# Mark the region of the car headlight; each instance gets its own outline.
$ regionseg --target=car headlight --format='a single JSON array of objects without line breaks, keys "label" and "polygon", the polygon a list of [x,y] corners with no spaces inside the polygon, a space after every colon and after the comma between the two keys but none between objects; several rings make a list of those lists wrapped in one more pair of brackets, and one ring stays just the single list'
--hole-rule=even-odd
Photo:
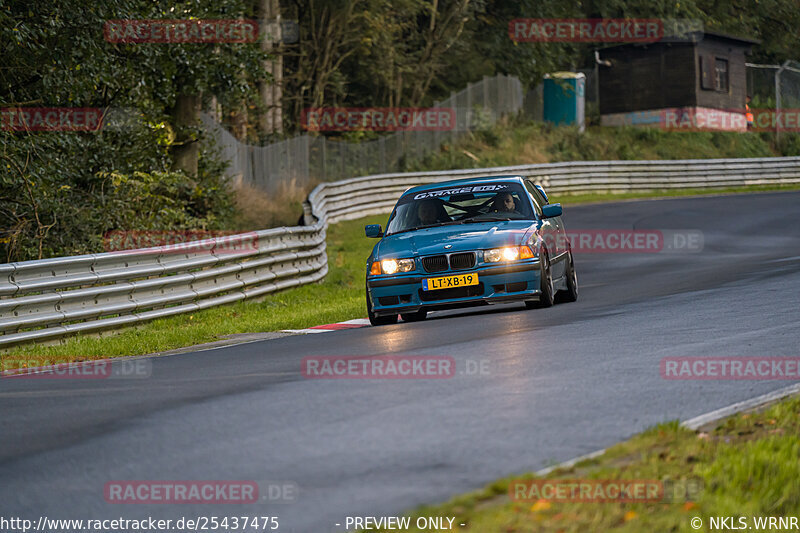
[{"label": "car headlight", "polygon": [[514,261],[520,259],[526,259],[536,257],[529,246],[513,246],[511,247],[497,248],[484,251],[484,261],[488,263],[506,261],[504,262]]},{"label": "car headlight", "polygon": [[370,275],[377,275],[384,274],[391,275],[400,272],[402,273],[412,271],[415,267],[415,263],[413,259],[385,259],[379,262],[377,261],[372,263],[370,271]]}]

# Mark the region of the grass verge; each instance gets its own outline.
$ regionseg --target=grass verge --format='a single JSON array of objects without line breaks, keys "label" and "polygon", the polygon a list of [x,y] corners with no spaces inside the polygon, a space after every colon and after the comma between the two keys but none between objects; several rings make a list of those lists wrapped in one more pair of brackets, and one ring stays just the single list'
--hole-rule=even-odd
[{"label": "grass verge", "polygon": [[[450,140],[444,133],[439,149],[419,159],[409,156],[401,160],[398,170],[424,171],[491,167],[567,161],[652,160],[767,157],[800,155],[800,133],[785,132],[777,142],[772,132],[672,131],[641,127],[602,127],[594,125],[581,132],[575,127],[567,127],[532,121],[521,116],[506,116],[494,124],[479,130],[469,132],[455,141]],[[314,185],[310,184],[302,188],[291,182],[276,194],[267,195],[251,187],[238,187],[235,192],[237,212],[234,222],[236,229],[247,230],[284,225],[293,225],[297,219],[301,202]],[[369,173],[367,169],[352,168],[344,177]]]},{"label": "grass verge", "polygon": [[444,142],[439,150],[419,160],[409,161],[407,170],[443,170],[455,168],[483,168],[499,166],[568,161],[702,159],[715,158],[740,158],[790,156],[800,154],[800,134],[782,135],[781,142],[776,142],[773,134],[762,132],[743,133],[716,131],[666,131],[655,128],[627,127],[618,128],[591,126],[581,133],[576,127],[556,127],[550,124],[534,122],[517,117],[507,117],[485,129],[471,132],[454,142]]},{"label": "grass verge", "polygon": [[[454,524],[466,523],[465,527],[456,526],[456,530],[492,533],[615,531],[625,532],[652,531],[695,531],[689,521],[698,516],[702,521],[701,530],[710,530],[710,517],[732,517],[733,526],[740,526],[739,517],[745,517],[751,529],[756,529],[753,517],[796,517],[800,502],[800,397],[792,397],[756,413],[741,414],[727,419],[714,428],[696,432],[683,428],[676,422],[661,424],[609,449],[600,457],[579,463],[573,467],[551,472],[545,479],[592,480],[648,480],[671,481],[676,486],[700,486],[694,497],[647,503],[585,503],[545,500],[521,501],[510,498],[517,481],[537,479],[533,473],[499,480],[479,491],[459,496],[444,504],[424,507],[410,513],[412,525],[418,517],[456,517]],[[423,531],[412,527],[409,531]]]},{"label": "grass verge", "polygon": [[[385,224],[386,215],[379,215],[332,225],[328,232],[328,249],[329,273],[322,282],[295,288],[269,295],[259,301],[248,301],[202,311],[197,313],[166,318],[101,336],[84,336],[68,339],[61,345],[25,345],[0,352],[0,368],[17,368],[21,365],[32,366],[61,362],[68,362],[160,352],[220,340],[230,335],[301,328],[366,316],[364,288],[365,261],[376,241],[363,237],[363,225],[371,223]],[[699,190],[668,191],[624,194],[597,194],[573,196],[551,197],[552,202],[562,201],[566,207],[584,203],[615,201],[636,198],[779,190],[800,189],[796,187],[755,187],[709,191]],[[567,210],[566,219],[568,224],[570,214]]]}]

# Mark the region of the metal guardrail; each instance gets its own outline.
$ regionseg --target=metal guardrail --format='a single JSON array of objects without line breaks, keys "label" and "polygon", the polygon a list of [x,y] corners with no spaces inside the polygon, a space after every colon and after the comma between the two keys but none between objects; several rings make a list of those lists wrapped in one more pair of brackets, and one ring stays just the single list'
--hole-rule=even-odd
[{"label": "metal guardrail", "polygon": [[27,342],[59,339],[74,334],[112,329],[255,297],[278,290],[313,282],[323,278],[328,270],[325,249],[325,223],[315,225],[265,230],[244,235],[241,239],[253,244],[236,248],[237,236],[196,241],[184,246],[166,246],[6,264],[0,267],[0,349]]},{"label": "metal guardrail", "polygon": [[416,185],[454,179],[487,176],[516,175],[533,178],[550,194],[579,194],[599,192],[623,193],[673,189],[701,189],[800,183],[800,157],[779,158],[634,161],[570,162],[449,171],[386,174],[349,179],[320,185],[309,195],[309,202],[316,208],[324,207],[328,223],[390,211],[402,191]]},{"label": "metal guardrail", "polygon": [[0,265],[0,349],[32,341],[52,341],[76,334],[117,328],[251,298],[323,279],[328,269],[325,242],[327,224],[390,211],[399,196],[409,187],[426,183],[481,176],[520,175],[534,178],[550,193],[573,194],[596,192],[630,192],[682,188],[719,188],[769,184],[800,184],[800,157],[785,158],[652,161],[574,162],[451,171],[385,174],[320,184],[312,191],[304,207],[307,226],[274,228],[240,236],[255,245],[231,252],[230,245],[237,235],[195,242],[179,248],[169,246],[13,263]]}]

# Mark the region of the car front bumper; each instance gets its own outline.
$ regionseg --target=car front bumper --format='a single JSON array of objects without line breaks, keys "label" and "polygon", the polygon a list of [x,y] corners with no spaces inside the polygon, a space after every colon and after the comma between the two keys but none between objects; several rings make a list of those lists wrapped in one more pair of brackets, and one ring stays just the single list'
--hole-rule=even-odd
[{"label": "car front bumper", "polygon": [[[418,271],[399,275],[367,276],[367,288],[372,307],[373,313],[378,316],[415,312],[421,310],[439,310],[524,300],[537,300],[540,293],[540,267],[538,258],[488,266],[479,266],[472,269],[431,273],[427,273]],[[428,291],[422,291],[422,279],[477,272],[479,285]]]}]

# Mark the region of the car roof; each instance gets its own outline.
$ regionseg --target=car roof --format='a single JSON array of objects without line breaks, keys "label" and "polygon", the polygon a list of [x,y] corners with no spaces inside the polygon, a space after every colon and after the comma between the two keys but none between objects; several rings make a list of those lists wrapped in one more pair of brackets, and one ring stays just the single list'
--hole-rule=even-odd
[{"label": "car roof", "polygon": [[444,188],[461,186],[476,185],[491,181],[492,182],[507,182],[522,183],[523,179],[520,175],[507,175],[503,176],[491,176],[470,178],[446,181],[422,185],[410,188],[404,192],[404,194],[413,193]]}]

